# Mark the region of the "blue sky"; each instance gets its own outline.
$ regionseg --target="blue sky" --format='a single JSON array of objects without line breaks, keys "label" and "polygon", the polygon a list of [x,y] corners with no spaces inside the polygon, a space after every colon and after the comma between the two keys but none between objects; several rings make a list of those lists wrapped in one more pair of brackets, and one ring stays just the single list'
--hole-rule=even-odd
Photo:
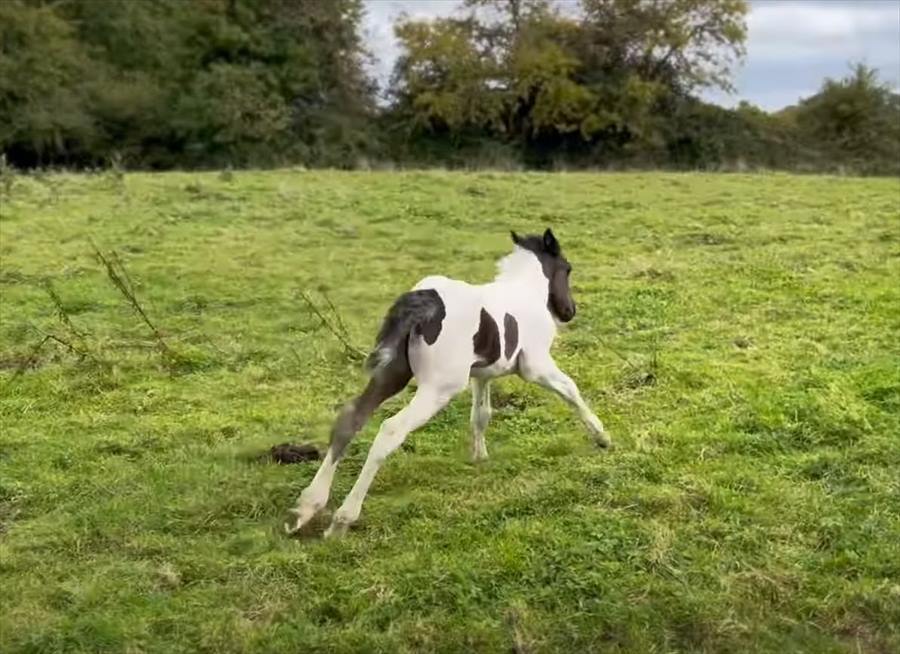
[{"label": "blue sky", "polygon": [[[735,95],[713,92],[704,93],[707,99],[729,106],[746,99],[768,110],[780,109],[816,92],[825,76],[842,77],[848,72],[848,61],[863,61],[879,69],[883,79],[900,89],[900,0],[751,0],[748,21],[747,55],[742,65],[735,70],[734,81],[737,91]],[[386,81],[399,50],[392,32],[392,21],[402,12],[423,18],[452,14],[460,3],[456,0],[367,0],[364,32],[368,46],[376,58],[372,71],[382,83]]]}]

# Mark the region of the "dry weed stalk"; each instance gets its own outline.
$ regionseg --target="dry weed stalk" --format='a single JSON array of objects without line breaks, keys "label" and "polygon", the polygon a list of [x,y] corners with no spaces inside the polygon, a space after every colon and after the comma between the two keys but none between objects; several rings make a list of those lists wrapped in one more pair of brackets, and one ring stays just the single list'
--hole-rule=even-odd
[{"label": "dry weed stalk", "polygon": [[136,296],[132,282],[124,265],[116,253],[112,251],[109,256],[105,256],[96,245],[92,242],[94,253],[97,258],[104,267],[110,281],[113,285],[123,296],[135,312],[142,320],[149,329],[156,341],[157,347],[166,358],[178,358],[166,342],[160,330],[151,320]]},{"label": "dry weed stalk", "polygon": [[367,355],[363,350],[352,344],[347,328],[339,312],[324,290],[320,291],[324,299],[327,306],[334,318],[330,320],[305,291],[301,290],[297,292],[306,303],[310,309],[319,319],[321,323],[342,345],[348,357],[354,361],[361,361],[365,359]]}]

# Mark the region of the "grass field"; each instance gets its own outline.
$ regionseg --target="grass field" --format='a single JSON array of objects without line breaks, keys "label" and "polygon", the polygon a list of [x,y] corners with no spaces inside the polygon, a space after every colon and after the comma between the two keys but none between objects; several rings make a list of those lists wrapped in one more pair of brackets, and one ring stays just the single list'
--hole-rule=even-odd
[{"label": "grass field", "polygon": [[[897,652],[900,637],[900,181],[773,175],[279,172],[16,177],[0,196],[0,367],[0,652]],[[611,453],[593,450],[575,416],[559,400],[514,378],[495,383],[488,463],[469,463],[468,395],[462,396],[388,460],[372,488],[359,523],[341,542],[318,537],[360,469],[378,423],[409,395],[388,403],[352,446],[337,476],[331,506],[303,539],[288,539],[281,530],[286,510],[313,475],[316,463],[281,466],[252,459],[281,441],[325,443],[335,408],[364,384],[361,367],[304,303],[302,291],[321,307],[334,302],[353,346],[367,349],[392,298],[429,272],[486,282],[509,245],[508,230],[533,231],[552,224],[571,262],[579,317],[562,331],[554,352],[611,432],[617,446]],[[130,306],[93,253],[92,240],[131,286],[166,348]]]}]

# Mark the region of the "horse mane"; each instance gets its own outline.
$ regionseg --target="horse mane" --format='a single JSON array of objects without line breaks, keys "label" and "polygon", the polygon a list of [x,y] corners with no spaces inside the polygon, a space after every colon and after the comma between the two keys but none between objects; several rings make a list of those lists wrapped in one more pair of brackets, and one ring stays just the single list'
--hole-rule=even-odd
[{"label": "horse mane", "polygon": [[524,277],[533,277],[537,280],[539,274],[541,280],[544,276],[539,262],[533,252],[517,245],[512,252],[500,259],[497,263],[497,268],[498,272],[494,281],[507,281],[515,279],[520,279]]}]

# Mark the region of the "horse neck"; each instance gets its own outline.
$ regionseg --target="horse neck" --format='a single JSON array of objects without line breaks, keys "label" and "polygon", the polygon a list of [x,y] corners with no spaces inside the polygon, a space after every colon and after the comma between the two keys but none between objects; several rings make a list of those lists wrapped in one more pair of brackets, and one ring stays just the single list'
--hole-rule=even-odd
[{"label": "horse neck", "polygon": [[547,293],[547,281],[540,263],[534,254],[517,246],[514,251],[498,262],[498,273],[494,280],[494,284],[513,286],[526,289],[534,293]]}]

